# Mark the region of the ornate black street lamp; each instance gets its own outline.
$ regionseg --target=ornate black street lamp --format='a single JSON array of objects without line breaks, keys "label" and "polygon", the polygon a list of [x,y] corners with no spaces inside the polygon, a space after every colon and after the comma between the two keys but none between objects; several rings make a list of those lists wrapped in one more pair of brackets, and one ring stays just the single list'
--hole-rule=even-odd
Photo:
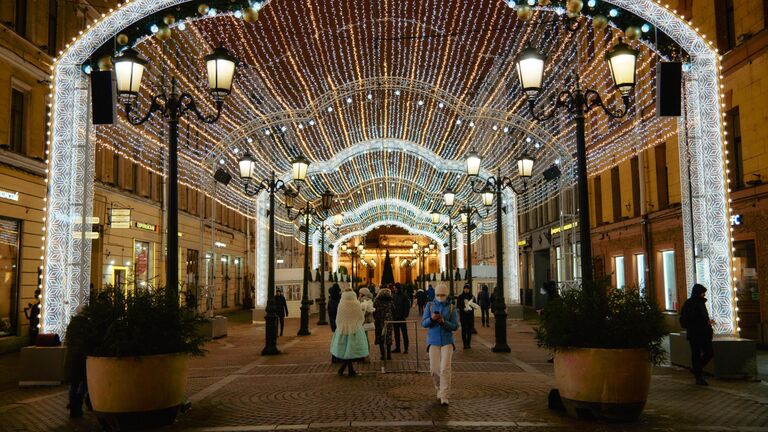
[{"label": "ornate black street lamp", "polygon": [[[444,204],[447,209],[448,224],[442,227],[443,230],[448,232],[449,241],[448,245],[449,291],[449,295],[452,299],[454,295],[454,278],[453,271],[454,267],[453,252],[453,226],[451,210],[455,200],[455,193],[451,188],[447,188],[443,195],[444,199]],[[433,210],[431,215],[433,224],[436,225],[440,222],[440,218],[441,214],[436,210]]]},{"label": "ornate black street lamp", "polygon": [[[507,343],[506,330],[506,322],[507,316],[504,295],[504,278],[502,228],[502,193],[504,189],[509,188],[517,194],[522,192],[515,189],[509,177],[502,177],[499,169],[496,176],[489,177],[479,188],[474,181],[480,170],[480,156],[472,150],[466,157],[467,173],[473,181],[471,183],[473,191],[481,194],[483,204],[488,208],[493,204],[495,194],[496,204],[496,258],[497,280],[494,292],[495,341],[495,345],[492,349],[493,352],[511,352]],[[526,154],[518,158],[518,176],[524,180],[531,178],[534,159]]]},{"label": "ornate black street lamp", "polygon": [[476,226],[472,221],[472,216],[475,214],[481,216],[476,207],[472,206],[468,203],[460,209],[461,224],[465,224],[466,228],[467,241],[466,264],[467,268],[466,273],[467,283],[470,287],[470,291],[472,288],[472,252],[471,248],[472,240],[471,234],[472,230],[476,228]]},{"label": "ornate black street lamp", "polygon": [[[303,288],[302,293],[300,327],[297,334],[299,336],[311,335],[308,327],[309,323],[309,313],[311,302],[309,295],[309,278],[312,276],[309,268],[309,238],[311,219],[314,216],[322,217],[327,215],[328,210],[332,207],[334,195],[327,189],[322,195],[322,207],[321,212],[311,206],[309,201],[306,202],[305,207],[297,211],[295,215],[292,216],[293,202],[298,193],[286,193],[285,205],[288,219],[293,221],[302,216],[304,217],[305,246],[304,269]],[[321,231],[323,226],[321,221]],[[322,235],[324,238],[324,231]]]},{"label": "ornate black street lamp", "polygon": [[421,274],[421,289],[426,291],[425,266],[425,262],[434,250],[434,244],[430,243],[430,245],[422,248],[421,247],[418,242],[414,241],[412,248],[416,257],[420,260]]},{"label": "ornate black street lamp", "polygon": [[576,126],[576,147],[578,171],[577,181],[579,200],[579,226],[581,249],[581,273],[583,282],[593,280],[590,224],[585,133],[585,114],[595,107],[600,107],[610,117],[621,118],[626,115],[631,105],[630,96],[636,81],[636,66],[638,51],[620,40],[606,56],[616,88],[622,93],[623,109],[619,111],[613,111],[605,106],[599,93],[591,89],[580,89],[579,76],[575,76],[574,89],[560,91],[554,106],[548,113],[540,114],[535,113],[535,103],[542,86],[546,57],[531,47],[527,48],[519,55],[516,64],[521,86],[526,94],[530,113],[538,121],[552,119],[559,108],[564,108],[573,115]]},{"label": "ornate black street lamp", "polygon": [[[263,191],[267,191],[269,195],[269,253],[268,260],[269,264],[267,288],[267,304],[265,312],[265,346],[262,351],[262,355],[274,355],[280,352],[277,347],[277,339],[278,329],[274,295],[275,291],[275,226],[274,222],[275,206],[275,193],[286,189],[286,185],[282,180],[276,179],[273,170],[269,179],[256,180],[255,175],[256,163],[250,153],[246,152],[239,161],[240,177],[245,180],[244,189],[245,195],[254,196]],[[299,156],[292,161],[292,167],[293,181],[300,186],[306,179],[309,162],[305,157]],[[286,201],[290,199],[286,194]]]},{"label": "ornate black street lamp", "polygon": [[[321,232],[320,261],[320,297],[318,301],[319,316],[317,325],[328,325],[326,317],[327,314],[326,309],[325,282],[324,272],[325,262],[325,234],[334,231],[330,226],[326,226],[322,219],[320,228]],[[327,203],[329,210],[332,205],[333,199],[333,195],[330,191],[326,191],[323,195],[323,205],[324,209]],[[337,232],[343,221],[343,217],[340,213],[334,216],[333,222]],[[329,201],[326,203],[326,199]],[[327,215],[327,210],[325,212]]]},{"label": "ornate black street lamp", "polygon": [[145,116],[137,116],[133,114],[146,62],[134,49],[128,49],[119,56],[113,59],[117,85],[117,93],[124,106],[126,119],[133,125],[140,125],[149,120],[155,112],[162,116],[168,124],[168,168],[167,201],[168,214],[167,229],[166,286],[172,291],[174,299],[178,302],[179,276],[178,213],[178,122],[186,113],[191,112],[202,122],[210,124],[216,122],[221,114],[224,98],[230,94],[236,68],[238,61],[226,49],[219,47],[205,58],[208,73],[209,91],[213,97],[216,107],[216,113],[208,116],[200,112],[192,95],[186,92],[181,93],[177,92],[175,76],[171,81],[170,94],[162,93],[152,96],[150,106]]}]

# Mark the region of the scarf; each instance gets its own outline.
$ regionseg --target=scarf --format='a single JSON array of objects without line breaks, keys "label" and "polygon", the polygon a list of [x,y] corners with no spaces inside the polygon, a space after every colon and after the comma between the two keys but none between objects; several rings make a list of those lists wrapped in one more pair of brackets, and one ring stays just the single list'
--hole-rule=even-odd
[{"label": "scarf", "polygon": [[339,305],[336,319],[337,331],[344,335],[352,334],[362,327],[364,316],[359,303],[353,291],[345,291],[342,295]]}]

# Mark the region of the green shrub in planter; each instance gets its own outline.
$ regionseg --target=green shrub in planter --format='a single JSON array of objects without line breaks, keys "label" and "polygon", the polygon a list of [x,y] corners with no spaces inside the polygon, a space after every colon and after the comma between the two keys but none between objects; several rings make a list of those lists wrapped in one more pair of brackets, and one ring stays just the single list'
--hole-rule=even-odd
[{"label": "green shrub in planter", "polygon": [[194,311],[180,306],[178,299],[174,298],[175,294],[163,288],[141,289],[130,291],[126,294],[122,289],[108,286],[96,293],[92,293],[89,304],[79,314],[88,319],[84,340],[78,341],[67,341],[68,345],[79,345],[87,355],[98,357],[120,357],[165,354],[182,354],[201,355],[204,340],[198,333],[197,329],[204,319]]},{"label": "green shrub in planter", "polygon": [[567,291],[561,297],[548,302],[542,312],[539,326],[536,330],[536,338],[540,346],[550,349],[556,352],[573,348],[646,348],[649,353],[649,360],[654,364],[659,364],[665,359],[666,353],[661,346],[661,340],[668,332],[664,324],[663,314],[655,303],[639,296],[636,290],[628,289],[620,290],[609,287],[607,281],[601,281],[584,289],[575,289]]}]

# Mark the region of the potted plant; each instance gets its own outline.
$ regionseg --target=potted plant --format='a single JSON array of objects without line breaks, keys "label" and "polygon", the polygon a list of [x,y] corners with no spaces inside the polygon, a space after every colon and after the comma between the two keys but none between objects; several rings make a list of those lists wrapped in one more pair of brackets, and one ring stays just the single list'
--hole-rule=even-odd
[{"label": "potted plant", "polygon": [[602,419],[612,421],[635,421],[643,410],[649,391],[652,365],[657,365],[667,356],[661,345],[662,338],[667,334],[662,313],[656,304],[639,296],[637,290],[626,289],[622,290],[612,289],[605,280],[566,292],[560,297],[549,301],[542,312],[536,336],[539,345],[554,351],[555,377],[562,402],[570,416]]},{"label": "potted plant", "polygon": [[68,344],[83,350],[87,357],[86,363],[88,391],[93,409],[102,424],[114,429],[138,429],[172,424],[185,399],[189,355],[202,355],[203,339],[197,329],[204,319],[194,311],[180,305],[176,293],[160,288],[131,290],[127,294],[120,288],[106,287],[98,293],[92,293],[89,304],[79,313],[88,322],[76,340],[67,340]]}]

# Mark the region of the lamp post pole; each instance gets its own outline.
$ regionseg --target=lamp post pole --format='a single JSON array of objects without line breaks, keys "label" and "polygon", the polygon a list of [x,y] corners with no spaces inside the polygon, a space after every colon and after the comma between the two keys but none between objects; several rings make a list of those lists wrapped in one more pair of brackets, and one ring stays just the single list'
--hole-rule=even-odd
[{"label": "lamp post pole", "polygon": [[325,234],[325,225],[323,220],[320,227],[321,235],[320,260],[320,296],[318,300],[319,317],[317,325],[328,325],[326,318],[326,310],[325,287],[324,267],[325,261],[325,250],[324,246]]},{"label": "lamp post pole", "polygon": [[310,229],[309,225],[309,221],[312,211],[308,201],[304,210],[305,245],[304,270],[302,297],[300,310],[301,312],[300,319],[300,327],[297,334],[299,336],[305,336],[311,334],[308,327],[309,323],[309,311],[310,307],[309,292],[309,278],[311,274],[309,267],[309,233]]},{"label": "lamp post pole", "polygon": [[494,182],[496,197],[496,231],[495,235],[496,257],[497,280],[495,290],[494,300],[495,344],[491,351],[505,353],[512,352],[507,343],[507,330],[506,326],[507,318],[506,307],[503,288],[504,282],[503,248],[502,233],[502,192],[504,188],[504,182],[498,181],[500,177],[500,170],[498,180]]},{"label": "lamp post pole", "polygon": [[275,211],[275,193],[278,188],[278,184],[275,179],[275,174],[273,170],[268,186],[269,196],[269,233],[268,237],[269,245],[269,265],[267,287],[267,303],[265,311],[265,345],[262,351],[262,355],[275,355],[281,353],[277,347],[278,327],[278,317],[276,313],[275,300],[275,223],[274,219]]},{"label": "lamp post pole", "polygon": [[449,250],[449,295],[452,299],[454,296],[454,277],[453,270],[454,266],[453,251],[453,230],[452,219],[449,211],[448,218]]}]

